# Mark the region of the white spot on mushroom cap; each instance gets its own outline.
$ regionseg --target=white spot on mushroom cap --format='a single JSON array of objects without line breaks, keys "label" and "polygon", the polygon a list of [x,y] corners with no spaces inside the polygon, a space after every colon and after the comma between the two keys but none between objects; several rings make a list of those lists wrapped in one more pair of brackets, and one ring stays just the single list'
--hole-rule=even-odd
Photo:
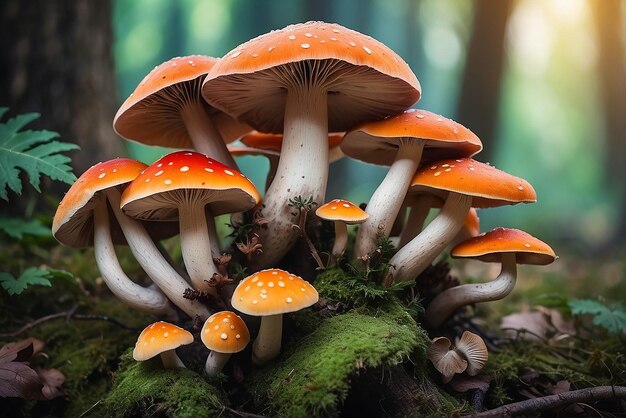
[{"label": "white spot on mushroom cap", "polygon": [[231,58],[236,58],[243,52],[240,50],[233,52],[230,57]]},{"label": "white spot on mushroom cap", "polygon": [[106,175],[106,173],[102,173],[97,177],[101,179],[105,177]]},{"label": "white spot on mushroom cap", "polygon": [[303,49],[307,49],[310,48],[311,45],[308,43],[303,43],[300,45]]},{"label": "white spot on mushroom cap", "polygon": [[296,36],[292,34],[293,35],[291,35],[287,38],[290,40],[295,40],[296,38]]},{"label": "white spot on mushroom cap", "polygon": [[234,174],[233,172],[228,170],[224,170],[224,173],[228,175],[233,176]]},{"label": "white spot on mushroom cap", "polygon": [[220,337],[222,340],[226,340],[228,339],[228,335],[226,333],[222,333],[220,336]]},{"label": "white spot on mushroom cap", "polygon": [[213,169],[209,168],[205,168],[204,170],[210,173],[213,173],[214,171]]},{"label": "white spot on mushroom cap", "polygon": [[168,179],[167,179],[163,182],[167,185],[171,185],[172,184],[172,180]]},{"label": "white spot on mushroom cap", "polygon": [[157,177],[163,174],[164,172],[163,170],[159,170],[156,174],[155,172],[155,177]]}]

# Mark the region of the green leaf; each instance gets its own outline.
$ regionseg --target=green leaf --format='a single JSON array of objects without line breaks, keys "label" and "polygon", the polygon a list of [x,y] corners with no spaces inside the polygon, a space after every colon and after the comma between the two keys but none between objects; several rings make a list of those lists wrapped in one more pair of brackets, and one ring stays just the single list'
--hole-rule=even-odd
[{"label": "green leaf", "polygon": [[51,234],[50,228],[42,224],[39,219],[26,220],[18,218],[9,218],[0,216],[0,231],[2,231],[9,236],[20,241],[24,235],[29,235],[41,237],[50,236]]},{"label": "green leaf", "polygon": [[588,314],[593,316],[593,324],[604,328],[609,332],[613,334],[619,334],[626,333],[626,313],[621,305],[616,305],[609,308],[597,301],[591,300],[573,300],[569,302],[570,309],[573,315],[583,315]]},{"label": "green leaf", "polygon": [[51,282],[49,281],[50,273],[48,270],[41,269],[34,267],[30,267],[23,272],[17,279],[7,272],[0,272],[0,283],[5,290],[11,295],[21,294],[28,286],[32,285],[51,286]]},{"label": "green leaf", "polygon": [[[7,188],[19,195],[22,191],[22,183],[20,179],[20,171],[25,172],[29,179],[30,184],[39,192],[40,179],[43,174],[53,179],[71,184],[76,180],[69,164],[70,158],[60,153],[80,148],[75,144],[51,140],[58,137],[57,133],[44,130],[38,131],[27,130],[21,131],[23,127],[40,116],[36,112],[17,116],[0,123],[0,198],[8,201]],[[8,109],[0,108],[0,121]]]}]

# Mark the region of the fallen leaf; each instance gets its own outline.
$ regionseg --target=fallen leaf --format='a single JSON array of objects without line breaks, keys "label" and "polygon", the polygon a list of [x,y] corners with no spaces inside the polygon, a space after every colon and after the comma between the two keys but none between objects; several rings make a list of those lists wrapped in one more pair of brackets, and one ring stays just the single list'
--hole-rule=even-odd
[{"label": "fallen leaf", "polygon": [[29,400],[41,399],[42,395],[42,384],[39,375],[31,368],[27,364],[19,362],[5,362],[0,365],[0,397],[17,397]]}]

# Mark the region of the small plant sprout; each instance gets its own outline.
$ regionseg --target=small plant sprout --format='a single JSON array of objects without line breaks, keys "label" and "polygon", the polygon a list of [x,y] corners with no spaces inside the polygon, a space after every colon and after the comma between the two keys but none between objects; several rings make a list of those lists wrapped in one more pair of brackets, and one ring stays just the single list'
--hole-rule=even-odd
[{"label": "small plant sprout", "polygon": [[211,351],[208,356],[205,365],[205,370],[208,375],[215,375],[219,373],[233,353],[240,352],[246,347],[250,340],[250,335],[247,327],[244,321],[239,316],[232,312],[226,311],[222,311],[214,314],[209,317],[204,324],[201,331],[201,339],[204,345]]},{"label": "small plant sprout", "polygon": [[347,225],[364,223],[368,217],[367,213],[352,203],[348,201],[340,199],[335,199],[319,207],[316,211],[316,215],[322,219],[334,222],[335,230],[335,239],[332,251],[332,255],[335,260],[339,259],[344,253],[348,240],[348,234]]},{"label": "small plant sprout", "polygon": [[253,344],[253,361],[258,364],[264,364],[278,356],[281,348],[283,314],[300,310],[310,306],[317,302],[319,298],[317,290],[305,280],[300,277],[280,269],[270,269],[257,272],[243,279],[238,285],[233,294],[231,302],[233,308],[243,313],[254,316],[261,316],[261,325],[256,339]]},{"label": "small plant sprout", "polygon": [[525,180],[469,158],[443,160],[426,165],[415,173],[410,187],[431,193],[445,202],[439,213],[417,236],[398,251],[389,261],[390,267],[385,283],[396,281],[414,280],[453,240],[463,226],[468,213],[471,207],[482,208],[516,204],[521,202],[528,203],[536,201],[536,193],[530,184]]},{"label": "small plant sprout", "polygon": [[393,51],[383,44],[367,36],[339,25],[322,22],[306,22],[270,32],[253,39],[227,53],[211,70],[204,82],[202,92],[208,102],[262,132],[284,133],[280,159],[275,178],[267,191],[262,212],[269,222],[268,228],[258,232],[265,250],[251,267],[256,269],[269,267],[276,264],[296,242],[299,233],[290,226],[295,223],[286,202],[297,195],[312,196],[315,201],[324,201],[328,177],[329,154],[328,133],[344,131],[357,124],[369,120],[375,120],[403,111],[419,99],[421,88],[417,79],[407,64]]},{"label": "small plant sprout", "polygon": [[185,366],[178,356],[175,351],[178,347],[192,343],[194,339],[191,333],[177,326],[167,322],[160,321],[150,325],[143,330],[139,336],[133,351],[133,358],[137,361],[144,361],[154,357],[160,355],[164,368],[168,369]]},{"label": "small plant sprout", "polygon": [[222,214],[248,210],[259,202],[260,196],[254,185],[242,174],[200,153],[181,151],[166,155],[144,170],[125,190],[121,200],[121,206],[125,213],[132,217],[147,220],[178,220],[180,225],[181,248],[184,263],[194,288],[201,291],[217,293],[208,283],[214,274],[219,272],[213,261],[212,242],[217,242],[216,231],[208,226],[213,223],[213,217]]},{"label": "small plant sprout", "polygon": [[461,285],[444,290],[433,299],[426,309],[426,317],[429,324],[434,327],[441,325],[453,312],[462,307],[472,304],[502,299],[512,291],[516,283],[517,271],[517,264],[523,264],[546,265],[551,263],[557,258],[552,248],[540,240],[525,232],[515,229],[497,228],[491,231],[461,243],[452,249],[451,255],[455,258],[471,258],[489,262],[499,262],[502,266],[502,270],[496,279],[488,283],[472,284]]}]

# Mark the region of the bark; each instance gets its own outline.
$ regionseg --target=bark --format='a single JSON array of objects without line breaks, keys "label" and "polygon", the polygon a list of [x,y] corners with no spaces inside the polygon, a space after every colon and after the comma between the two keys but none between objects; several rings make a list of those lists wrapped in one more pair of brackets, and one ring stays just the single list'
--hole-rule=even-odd
[{"label": "bark", "polygon": [[469,127],[481,138],[484,148],[480,158],[489,161],[494,154],[498,111],[505,53],[504,48],[504,37],[507,22],[512,10],[513,0],[480,0],[475,2],[473,29],[469,42],[457,114],[457,118],[459,122]]},{"label": "bark", "polygon": [[[1,105],[10,107],[10,115],[29,112],[39,112],[43,116],[28,127],[32,129],[46,129],[58,132],[64,141],[78,143],[82,149],[72,154],[74,170],[78,175],[97,162],[118,156],[123,153],[122,142],[113,132],[111,124],[116,108],[114,69],[112,55],[111,1],[69,0],[49,0],[42,2],[31,0],[3,0],[0,4],[0,89]],[[56,192],[67,189],[66,185],[55,183]],[[44,184],[44,190],[50,192],[48,185]]]}]

